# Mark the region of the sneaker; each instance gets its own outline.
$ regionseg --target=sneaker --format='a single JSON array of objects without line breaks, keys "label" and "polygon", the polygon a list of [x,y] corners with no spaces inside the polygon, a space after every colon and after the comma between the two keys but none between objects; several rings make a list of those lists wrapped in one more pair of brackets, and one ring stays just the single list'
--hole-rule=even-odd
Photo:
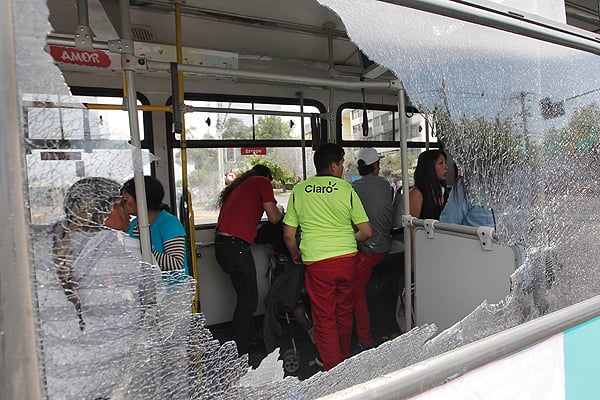
[{"label": "sneaker", "polygon": [[315,364],[321,368],[323,368],[323,362],[320,357],[321,356],[317,355],[314,360],[314,364]]},{"label": "sneaker", "polygon": [[315,344],[314,333],[314,327],[312,327],[306,331],[309,337],[313,344]]},{"label": "sneaker", "polygon": [[358,353],[360,353],[364,351],[369,350],[373,348],[373,346],[367,346],[360,343],[357,344],[358,349]]}]

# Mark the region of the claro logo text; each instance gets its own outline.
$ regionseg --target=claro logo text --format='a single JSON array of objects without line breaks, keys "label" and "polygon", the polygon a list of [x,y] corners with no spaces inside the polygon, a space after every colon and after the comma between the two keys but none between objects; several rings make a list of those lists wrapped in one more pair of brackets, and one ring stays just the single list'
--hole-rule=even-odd
[{"label": "claro logo text", "polygon": [[328,185],[319,186],[317,185],[306,185],[304,189],[306,193],[331,193],[334,191],[338,190],[335,183],[328,182]]}]

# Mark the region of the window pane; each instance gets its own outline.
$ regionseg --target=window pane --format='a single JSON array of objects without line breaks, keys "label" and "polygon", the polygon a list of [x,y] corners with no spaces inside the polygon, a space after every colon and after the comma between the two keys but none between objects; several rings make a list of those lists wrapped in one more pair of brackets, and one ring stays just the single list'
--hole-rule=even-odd
[{"label": "window pane", "polygon": [[[368,122],[368,134],[364,137],[363,130],[363,109],[345,108],[341,114],[342,140],[371,142],[376,141],[399,141],[400,136],[398,131],[399,123],[397,112],[385,110],[367,109],[366,113]],[[431,129],[431,125],[428,119],[422,114],[407,114],[407,136],[408,141],[426,142],[426,135],[429,135],[429,142],[437,142],[437,137],[435,137],[435,131]]]},{"label": "window pane", "polygon": [[[303,179],[302,162],[302,148],[267,148],[263,147],[243,148],[232,148],[188,149],[187,153],[188,167],[188,183],[193,205],[196,224],[217,222],[218,210],[215,206],[218,196],[228,182],[228,176],[238,176],[256,163],[264,163],[271,168],[274,178],[273,182],[274,190],[278,203],[286,207],[291,188]],[[179,149],[174,149],[174,153],[177,194],[178,200],[181,194],[182,183],[181,178],[181,157]],[[310,166],[306,175],[314,175],[315,171],[312,165],[312,150],[309,146],[306,150],[306,158]]]},{"label": "window pane", "polygon": [[[130,139],[128,113],[121,110],[92,110],[85,107],[82,103],[97,104],[122,104],[122,98],[86,97],[81,96],[58,98],[51,96],[30,95],[26,99],[24,111],[25,115],[25,129],[29,137],[26,161],[30,215],[32,224],[45,225],[64,213],[62,205],[65,192],[74,183],[84,177],[103,177],[110,178],[120,183],[133,176],[133,147],[128,143]],[[150,174],[150,159],[148,150],[143,150],[144,173]],[[138,116],[141,133],[143,129],[142,111]]]},{"label": "window pane", "polygon": [[[119,140],[130,140],[128,111],[120,110],[99,110],[86,108],[82,103],[89,103],[91,108],[95,104],[105,104],[118,105],[122,104],[122,98],[75,96],[65,101],[43,101],[31,100],[25,110],[28,128],[27,132],[30,139],[62,140],[104,139]],[[138,111],[138,121],[140,129],[140,140],[144,139],[143,111]],[[138,105],[142,104],[138,100]]]},{"label": "window pane", "polygon": [[[379,175],[384,177],[389,181],[391,186],[396,190],[401,188],[402,184],[402,163],[399,149],[381,148],[373,147],[382,157],[380,160],[380,170]],[[361,147],[355,147],[351,148],[344,148],[345,151],[344,174],[343,178],[350,182],[360,178],[358,171],[356,155]],[[416,148],[409,148],[408,153],[409,186],[413,185],[413,180],[414,172],[419,154],[426,149]]]},{"label": "window pane", "polygon": [[[218,139],[233,140],[292,139],[300,139],[302,131],[301,117],[290,115],[278,115],[286,112],[300,113],[300,107],[293,105],[263,104],[196,101],[189,101],[188,104],[201,110],[192,112],[185,115],[187,140]],[[310,118],[304,117],[304,133],[307,140],[312,138]],[[239,109],[250,110],[273,111],[273,114],[250,114],[240,113]],[[319,113],[318,109],[308,106],[303,108],[305,113]],[[214,111],[206,110],[208,108],[214,109]],[[225,109],[232,109],[229,113]]]},{"label": "window pane", "polygon": [[[84,177],[102,177],[109,178],[121,183],[133,176],[132,148],[107,150],[103,149],[95,149],[91,151],[84,151],[79,149],[59,150],[46,150],[36,149],[31,151],[26,157],[30,213],[32,224],[48,225],[56,218],[64,214],[62,203],[66,190],[74,183]],[[149,159],[149,154],[147,150],[143,150],[144,174],[150,174]]]}]

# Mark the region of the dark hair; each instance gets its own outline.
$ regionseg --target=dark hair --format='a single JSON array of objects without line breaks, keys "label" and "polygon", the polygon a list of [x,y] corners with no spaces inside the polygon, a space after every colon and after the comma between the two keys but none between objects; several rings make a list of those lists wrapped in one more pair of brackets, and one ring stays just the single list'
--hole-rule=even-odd
[{"label": "dark hair", "polygon": [[325,143],[317,148],[313,159],[317,174],[327,173],[331,163],[338,163],[344,158],[345,152],[342,147],[336,144],[332,143]]},{"label": "dark hair", "polygon": [[367,175],[375,171],[375,166],[379,164],[379,160],[372,164],[366,165],[364,161],[362,160],[358,160],[358,171],[361,176]]},{"label": "dark hair", "polygon": [[[162,200],[165,193],[162,184],[155,178],[151,176],[144,176],[144,180],[146,196],[146,202],[148,210],[159,211],[162,209]],[[137,201],[135,189],[135,182],[133,177],[123,184],[121,189],[121,193],[126,192]]]},{"label": "dark hair", "polygon": [[447,157],[444,151],[437,149],[424,151],[419,155],[417,165],[414,174],[414,184],[421,192],[423,196],[423,203],[432,202],[435,208],[441,213],[441,209],[443,208],[443,204],[439,204],[439,198],[443,197],[442,187],[446,188],[446,184],[445,180],[440,181],[437,176],[435,168],[436,161],[440,155],[447,159]]},{"label": "dark hair", "polygon": [[229,196],[239,185],[248,178],[252,176],[262,176],[267,178],[271,181],[273,179],[271,171],[267,166],[261,164],[257,164],[251,169],[245,172],[234,180],[234,181],[223,189],[219,195],[217,202],[217,207],[219,208],[223,206]]}]

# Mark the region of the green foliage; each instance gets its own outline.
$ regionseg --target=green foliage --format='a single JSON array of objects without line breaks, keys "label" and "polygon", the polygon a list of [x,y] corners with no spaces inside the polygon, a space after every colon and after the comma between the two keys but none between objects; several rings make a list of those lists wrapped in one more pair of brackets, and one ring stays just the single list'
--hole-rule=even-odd
[{"label": "green foliage", "polygon": [[270,169],[273,176],[273,180],[278,183],[283,184],[296,181],[298,177],[295,172],[288,169],[284,168],[277,164],[271,161],[266,160],[257,156],[252,156],[249,161],[249,169],[253,167],[254,165],[261,164],[266,166]]},{"label": "green foliage", "polygon": [[439,139],[444,143],[446,151],[454,160],[461,172],[467,195],[470,202],[487,207],[498,207],[499,202],[513,202],[517,205],[521,200],[512,197],[518,196],[520,191],[511,191],[515,186],[515,179],[520,176],[524,176],[532,171],[530,167],[534,154],[534,147],[530,146],[528,138],[524,133],[522,115],[518,114],[511,117],[497,117],[488,119],[480,116],[464,116],[457,121],[451,119],[448,113],[439,111],[433,116]]},{"label": "green foliage", "polygon": [[581,151],[588,151],[598,150],[599,145],[600,133],[598,130],[600,125],[600,108],[597,103],[593,103],[588,106],[574,112],[566,127],[559,130],[555,129],[551,130],[546,134],[544,146],[545,154],[552,156],[558,153],[564,153],[572,155]]},{"label": "green foliage", "polygon": [[[235,162],[225,162],[225,150],[221,151],[215,148],[205,148],[203,149],[187,149],[188,165],[192,166],[188,171],[188,182],[190,189],[195,189],[203,193],[210,191],[211,186],[220,187],[223,183],[228,184],[224,176],[225,172],[232,170],[238,175],[258,164],[264,164],[271,169],[275,183],[281,185],[299,180],[297,173],[280,165],[288,165],[292,168],[298,164],[297,153],[286,148],[268,148],[268,157],[246,156],[240,156],[237,147]],[[291,137],[291,127],[279,117],[275,116],[258,117],[256,125],[256,139],[274,139]],[[248,125],[240,118],[226,116],[215,123],[219,129],[219,136],[223,139],[252,139],[253,133],[253,127]],[[178,152],[174,159],[177,164],[181,165],[181,156]],[[197,129],[190,126],[189,133]],[[219,161],[219,154],[224,158]],[[220,172],[218,166],[222,166]]]},{"label": "green foliage", "polygon": [[380,160],[380,169],[383,171],[389,171],[389,175],[400,175],[402,166],[401,161],[401,156],[399,151],[394,152],[385,153],[385,157]]},{"label": "green foliage", "polygon": [[288,124],[281,120],[281,118],[277,116],[267,116],[263,117],[259,117],[257,122],[256,137],[258,139],[273,139],[290,138],[292,129]]},{"label": "green foliage", "polygon": [[222,126],[221,137],[224,139],[252,139],[252,126],[247,126],[241,119],[233,117],[228,117],[224,122]]},{"label": "green foliage", "polygon": [[[402,160],[400,151],[386,152],[385,157],[380,160],[380,175],[386,177],[390,182],[401,181],[402,175]],[[410,151],[407,153],[408,165],[409,185],[412,185],[414,170],[419,155]]]},{"label": "green foliage", "polygon": [[471,117],[464,116],[457,122],[453,121],[446,113],[439,113],[435,116],[439,139],[444,143],[457,164],[465,175],[472,176],[490,170],[495,170],[502,166],[507,167],[521,164],[527,159],[528,138],[524,137],[517,118],[496,118],[489,120],[482,117]]}]

